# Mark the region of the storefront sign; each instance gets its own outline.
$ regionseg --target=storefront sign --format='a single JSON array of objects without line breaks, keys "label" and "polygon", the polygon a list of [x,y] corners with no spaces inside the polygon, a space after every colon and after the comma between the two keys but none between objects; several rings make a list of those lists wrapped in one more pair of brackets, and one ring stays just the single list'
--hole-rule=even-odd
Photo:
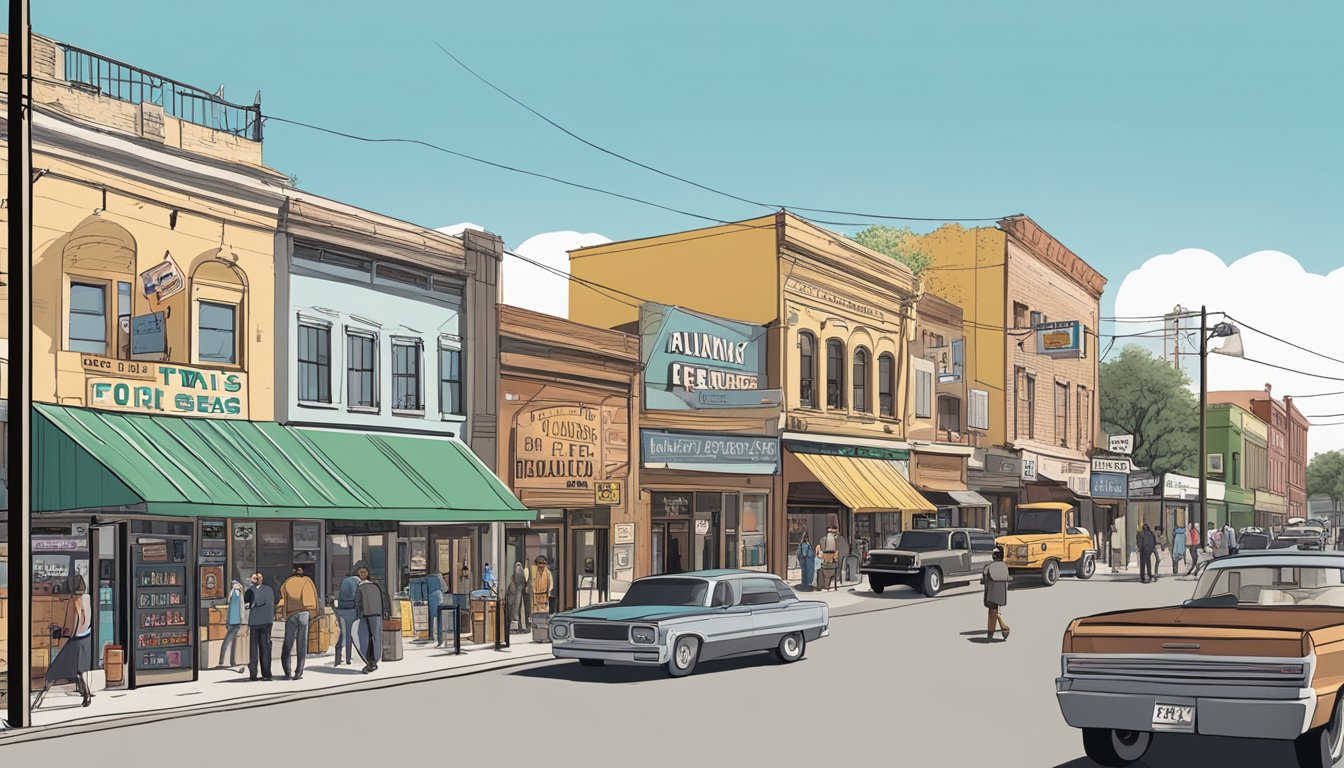
[{"label": "storefront sign", "polygon": [[156,378],[155,367],[152,363],[105,358],[81,353],[81,365],[86,374],[90,374],[128,379],[151,381]]},{"label": "storefront sign", "polygon": [[32,537],[31,542],[31,549],[36,552],[70,552],[79,551],[85,548],[84,544],[80,540],[69,538],[44,538]]},{"label": "storefront sign", "polygon": [[622,487],[620,482],[598,482],[596,485],[596,503],[600,505],[617,506],[621,505],[622,493]]},{"label": "storefront sign", "polygon": [[1198,479],[1167,472],[1163,477],[1163,498],[1170,499],[1197,499],[1199,494],[1199,483]]},{"label": "storefront sign", "polygon": [[1091,462],[1091,467],[1093,472],[1128,474],[1132,471],[1132,464],[1128,458],[1115,459],[1109,458],[1093,458]]},{"label": "storefront sign", "polygon": [[778,439],[723,435],[699,434],[677,434],[655,430],[641,430],[642,446],[642,461],[644,466],[653,466],[675,464],[714,464],[747,465],[771,468],[772,473],[779,464],[779,443]]},{"label": "storefront sign", "polygon": [[755,389],[747,391],[701,390],[677,390],[673,393],[689,406],[698,409],[731,408],[756,408],[779,407],[783,400],[782,390]]},{"label": "storefront sign", "polygon": [[1036,481],[1038,477],[1037,470],[1037,463],[1035,459],[1022,458],[1021,462],[1022,470],[1021,479],[1029,481]]},{"label": "storefront sign", "polygon": [[1102,472],[1094,471],[1091,476],[1091,496],[1099,498],[1125,499],[1128,494],[1128,483],[1126,474]]},{"label": "storefront sign", "polygon": [[1037,341],[1037,354],[1054,358],[1080,358],[1083,351],[1084,339],[1081,323],[1077,321],[1038,323],[1033,326]]},{"label": "storefront sign", "polygon": [[131,355],[152,354],[166,354],[165,312],[156,312],[131,318]]},{"label": "storefront sign", "polygon": [[116,378],[89,378],[89,407],[136,412],[243,419],[247,417],[243,392],[246,382],[246,374],[173,365],[136,363],[132,361],[113,361],[133,365],[146,365],[154,371],[148,382],[122,380],[131,376],[116,374]]},{"label": "storefront sign", "polygon": [[[762,342],[765,332],[763,327],[700,314],[670,306],[649,302],[640,307],[641,344],[644,350],[646,408],[652,410],[684,410],[700,408],[762,407],[761,398],[755,395],[765,382],[765,346]],[[702,399],[701,395],[720,395]]]},{"label": "storefront sign", "polygon": [[1144,471],[1131,474],[1128,481],[1129,498],[1151,498],[1157,496],[1157,489],[1161,484],[1160,478],[1145,469]]},{"label": "storefront sign", "polygon": [[784,442],[783,447],[790,452],[820,455],[842,456],[858,458],[866,458],[893,461],[910,461],[910,451],[905,449],[891,449],[863,446],[850,446],[825,443],[814,443],[789,440]]},{"label": "storefront sign", "polygon": [[786,289],[806,297],[866,316],[881,322],[884,318],[884,313],[879,309],[834,292],[794,278],[789,278],[786,283]]},{"label": "storefront sign", "polygon": [[1131,433],[1130,435],[1113,435],[1109,436],[1109,452],[1117,454],[1129,455],[1133,454],[1134,437]]},{"label": "storefront sign", "polygon": [[140,274],[143,292],[146,297],[152,297],[159,302],[165,301],[185,289],[185,281],[181,272],[170,254],[166,259]]},{"label": "storefront sign", "polygon": [[513,482],[514,488],[594,490],[593,482],[599,477],[598,466],[600,459],[601,425],[599,408],[580,404],[539,408],[518,413],[514,441]]},{"label": "storefront sign", "polygon": [[706,519],[695,520],[695,535],[706,535],[709,533],[710,521]]},{"label": "storefront sign", "polygon": [[633,544],[635,540],[635,523],[619,523],[614,526],[614,544]]}]

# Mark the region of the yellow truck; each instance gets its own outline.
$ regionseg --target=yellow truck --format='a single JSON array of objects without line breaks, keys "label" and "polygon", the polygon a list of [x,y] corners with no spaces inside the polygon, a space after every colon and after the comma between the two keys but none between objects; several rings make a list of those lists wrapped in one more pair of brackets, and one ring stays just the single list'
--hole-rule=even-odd
[{"label": "yellow truck", "polygon": [[1085,529],[1069,526],[1069,516],[1073,508],[1071,504],[1056,502],[1021,504],[1015,508],[1015,534],[996,537],[996,547],[1002,552],[1003,560],[1014,577],[1036,572],[1045,586],[1053,586],[1064,572],[1085,580],[1095,574],[1097,553],[1090,535]]}]

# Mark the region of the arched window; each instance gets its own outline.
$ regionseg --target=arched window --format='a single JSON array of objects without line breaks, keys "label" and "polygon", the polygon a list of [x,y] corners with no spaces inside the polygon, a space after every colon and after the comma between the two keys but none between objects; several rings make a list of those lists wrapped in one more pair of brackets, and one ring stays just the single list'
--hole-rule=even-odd
[{"label": "arched window", "polygon": [[816,341],[815,336],[809,332],[804,331],[799,333],[800,366],[799,371],[799,407],[814,408],[818,407],[815,389],[816,369],[815,345]]},{"label": "arched window", "polygon": [[853,364],[853,398],[852,403],[854,411],[867,412],[871,410],[867,394],[870,363],[868,350],[860,346],[854,353]]},{"label": "arched window", "polygon": [[97,216],[90,216],[70,233],[62,253],[62,267],[66,279],[59,283],[54,305],[64,308],[65,349],[97,356],[127,359],[131,357],[130,341],[133,295],[132,288],[136,281],[136,243],[132,235],[120,225]]},{"label": "arched window", "polygon": [[890,353],[885,353],[879,356],[879,411],[881,416],[895,418],[895,381],[894,358]]},{"label": "arched window", "polygon": [[843,342],[836,339],[832,339],[827,342],[827,407],[834,409],[844,409],[844,368],[846,364]]},{"label": "arched window", "polygon": [[242,366],[245,343],[243,330],[247,327],[244,304],[247,290],[247,278],[233,261],[225,256],[222,248],[218,253],[199,260],[191,275],[192,310],[196,319],[191,329],[192,336],[193,362],[210,365]]}]

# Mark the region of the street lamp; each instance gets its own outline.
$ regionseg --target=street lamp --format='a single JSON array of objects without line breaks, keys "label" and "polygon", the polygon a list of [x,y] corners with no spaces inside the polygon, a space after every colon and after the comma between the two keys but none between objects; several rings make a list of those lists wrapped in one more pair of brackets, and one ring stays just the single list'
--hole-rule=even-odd
[{"label": "street lamp", "polygon": [[[1211,331],[1207,325],[1207,307],[1201,306],[1200,344],[1199,348],[1200,362],[1199,443],[1198,459],[1199,469],[1199,505],[1200,531],[1203,536],[1208,536],[1207,515],[1207,440],[1206,425],[1208,388],[1207,383],[1207,359],[1210,351],[1231,356],[1242,357],[1243,353],[1239,328],[1227,322],[1220,322]],[[1212,350],[1208,349],[1208,342],[1215,338],[1227,338],[1221,347]]]}]

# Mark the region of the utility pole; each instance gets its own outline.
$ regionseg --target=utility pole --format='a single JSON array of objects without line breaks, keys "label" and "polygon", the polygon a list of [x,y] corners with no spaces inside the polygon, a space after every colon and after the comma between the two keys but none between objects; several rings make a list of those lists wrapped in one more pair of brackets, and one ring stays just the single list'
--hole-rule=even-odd
[{"label": "utility pole", "polygon": [[8,249],[7,279],[9,326],[8,416],[8,586],[7,613],[9,646],[6,687],[7,713],[5,727],[20,728],[30,726],[31,627],[30,448],[31,414],[31,197],[32,175],[31,136],[31,43],[29,0],[9,0],[7,111],[8,187]]},{"label": "utility pole", "polygon": [[1208,388],[1207,375],[1208,345],[1207,310],[1206,306],[1201,306],[1199,348],[1200,375],[1199,424],[1198,454],[1197,458],[1199,473],[1199,505],[1200,534],[1203,538],[1208,535],[1207,518],[1207,439],[1206,423]]}]

